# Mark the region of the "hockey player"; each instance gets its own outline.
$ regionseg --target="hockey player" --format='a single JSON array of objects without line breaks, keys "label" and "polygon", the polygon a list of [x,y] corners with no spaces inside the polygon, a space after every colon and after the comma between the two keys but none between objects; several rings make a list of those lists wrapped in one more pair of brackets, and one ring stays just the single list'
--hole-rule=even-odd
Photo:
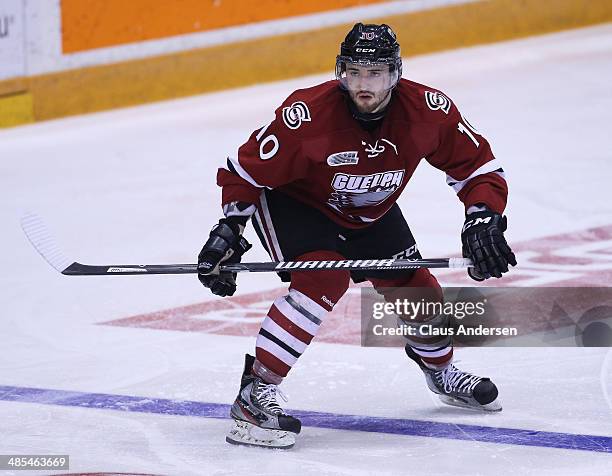
[{"label": "hockey player", "polygon": [[[219,263],[237,263],[250,246],[241,234],[250,218],[261,242],[274,261],[290,261],[392,258],[421,258],[414,239],[396,201],[422,159],[446,173],[447,180],[465,206],[466,218],[461,234],[464,255],[475,262],[468,274],[477,281],[500,276],[517,262],[504,237],[507,190],[504,174],[486,139],[470,125],[447,96],[433,88],[403,79],[399,43],[388,25],[365,25],[358,23],[349,31],[336,59],[336,79],[292,93],[277,110],[273,121],[256,130],[217,174],[217,184],[222,187],[223,218],[214,227],[198,258],[199,280],[217,296],[231,296],[236,290],[235,273],[219,273]],[[235,424],[227,437],[227,442],[283,448],[292,447],[301,425],[299,420],[285,413],[278,402],[279,385],[316,334],[320,324],[347,290],[351,277],[354,282],[368,281],[378,290],[422,287],[442,299],[441,287],[427,269],[352,272],[338,269],[281,273],[282,280],[290,282],[289,292],[273,301],[256,339],[255,357],[247,355],[239,393],[230,411]],[[453,349],[449,337],[415,337],[406,344],[406,353],[424,372],[428,386],[446,403],[489,411],[501,410],[496,386],[488,379],[461,371],[452,364]],[[427,322],[444,327],[449,323],[438,315]]]}]

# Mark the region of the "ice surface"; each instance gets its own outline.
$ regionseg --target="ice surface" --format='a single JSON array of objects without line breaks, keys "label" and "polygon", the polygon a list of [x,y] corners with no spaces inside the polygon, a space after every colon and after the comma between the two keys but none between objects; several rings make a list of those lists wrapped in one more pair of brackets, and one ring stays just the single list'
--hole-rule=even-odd
[{"label": "ice surface", "polygon": [[[207,294],[193,276],[107,277],[64,277],[48,266],[29,245],[18,224],[22,209],[36,210],[47,220],[70,259],[93,264],[109,262],[192,262],[220,211],[215,171],[251,131],[269,121],[273,110],[292,90],[330,78],[330,74],[0,131],[0,219],[3,224],[0,285],[4,306],[0,315],[0,454],[70,453],[72,472],[131,472],[180,475],[221,474],[539,474],[612,474],[612,351],[595,348],[464,349],[456,353],[459,366],[496,379],[504,408],[501,414],[485,415],[443,406],[426,390],[422,375],[398,349],[363,348],[341,339],[313,343],[282,387],[290,397],[289,408],[312,413],[295,449],[287,452],[232,447],[223,440],[230,421],[199,414],[189,401],[222,412],[235,396],[244,352],[253,352],[254,336],[224,335],[192,330],[216,318],[221,333],[232,319],[229,310],[192,315],[189,326],[181,326],[185,306],[220,301]],[[612,25],[414,58],[405,62],[405,76],[444,90],[490,140],[510,182],[509,238],[532,268],[522,271],[539,284],[579,278],[592,285],[610,285],[612,235],[605,234],[612,223],[610,128],[612,60]],[[399,201],[425,256],[436,257],[458,253],[462,209],[442,173],[423,164]],[[274,275],[240,275],[237,305],[248,301],[251,314],[238,318],[235,328],[262,315],[270,295],[283,290]],[[572,245],[554,253],[588,253],[600,260],[590,274],[577,278],[577,270],[549,263],[537,267],[533,252],[563,242]],[[268,259],[259,245],[249,252],[249,262]],[[192,408],[188,414],[162,414],[164,408]],[[327,323],[348,332],[340,317]],[[405,428],[404,434],[393,434],[394,419]],[[104,324],[138,315],[126,325]],[[443,283],[463,279],[442,273]],[[261,291],[260,303],[247,297]],[[518,439],[510,429],[526,430]],[[430,436],[414,436],[425,427]],[[359,430],[339,429],[343,423]],[[358,424],[346,415],[361,416]],[[257,242],[251,229],[246,237]]]}]

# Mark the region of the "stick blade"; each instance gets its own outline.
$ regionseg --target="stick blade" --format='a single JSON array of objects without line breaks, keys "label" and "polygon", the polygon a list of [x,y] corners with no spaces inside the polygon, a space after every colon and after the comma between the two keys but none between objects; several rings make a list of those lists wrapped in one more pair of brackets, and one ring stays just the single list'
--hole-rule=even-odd
[{"label": "stick blade", "polygon": [[46,261],[54,268],[61,273],[69,267],[73,262],[68,259],[60,249],[41,217],[34,213],[27,212],[22,215],[20,220],[21,226],[26,236],[34,248],[42,257]]}]

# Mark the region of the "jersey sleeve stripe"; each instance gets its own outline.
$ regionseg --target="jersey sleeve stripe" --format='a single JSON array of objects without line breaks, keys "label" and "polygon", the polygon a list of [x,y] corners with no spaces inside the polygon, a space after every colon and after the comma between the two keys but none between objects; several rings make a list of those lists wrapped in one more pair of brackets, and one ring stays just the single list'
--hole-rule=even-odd
[{"label": "jersey sleeve stripe", "polygon": [[256,182],[240,164],[238,158],[232,157],[227,157],[227,163],[228,167],[231,171],[239,176],[248,182],[252,185],[259,188],[269,188]]},{"label": "jersey sleeve stripe", "polygon": [[494,158],[494,160],[487,162],[477,169],[465,179],[463,180],[454,179],[454,178],[447,174],[446,179],[447,184],[453,188],[456,193],[459,193],[468,183],[472,179],[478,176],[493,172],[497,174],[503,178],[505,178],[505,173],[498,160]]}]

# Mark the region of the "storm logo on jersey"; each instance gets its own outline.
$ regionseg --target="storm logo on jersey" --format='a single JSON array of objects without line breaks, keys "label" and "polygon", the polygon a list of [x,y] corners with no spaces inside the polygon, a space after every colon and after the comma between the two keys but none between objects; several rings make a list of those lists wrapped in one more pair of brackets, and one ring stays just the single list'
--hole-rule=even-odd
[{"label": "storm logo on jersey", "polygon": [[335,174],[331,185],[334,190],[327,202],[332,208],[338,209],[345,207],[365,207],[378,205],[384,201],[396,191],[402,185],[405,174],[405,170],[397,170],[367,175],[356,175],[341,173]]},{"label": "storm logo on jersey", "polygon": [[284,107],[282,113],[283,120],[285,124],[288,128],[293,130],[297,129],[301,126],[302,122],[311,122],[311,117],[310,112],[307,105],[302,101],[297,101],[292,104],[288,107]]}]

